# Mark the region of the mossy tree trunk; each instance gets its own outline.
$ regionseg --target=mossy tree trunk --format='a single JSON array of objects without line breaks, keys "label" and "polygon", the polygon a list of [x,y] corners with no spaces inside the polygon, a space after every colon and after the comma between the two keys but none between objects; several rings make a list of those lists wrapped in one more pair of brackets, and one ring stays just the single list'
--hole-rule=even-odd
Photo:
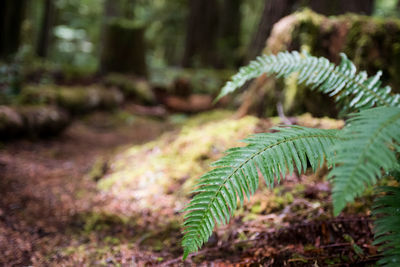
[{"label": "mossy tree trunk", "polygon": [[20,43],[20,35],[22,22],[25,16],[26,0],[1,0],[0,3],[0,59],[4,59],[13,54],[18,50]]},{"label": "mossy tree trunk", "polygon": [[265,42],[269,36],[275,23],[285,16],[296,10],[297,8],[308,7],[321,14],[328,15],[336,15],[349,12],[368,15],[372,13],[374,4],[374,0],[265,0],[265,7],[257,30],[250,45],[247,58],[251,60],[260,54],[262,50],[265,46]]},{"label": "mossy tree trunk", "polygon": [[[344,51],[360,70],[366,70],[369,75],[373,75],[381,69],[383,82],[392,86],[394,92],[400,92],[400,48],[400,20],[391,18],[387,19],[356,15],[352,14],[328,17],[315,13],[310,10],[305,10],[285,17],[274,25],[266,46],[264,52],[276,54],[281,51],[305,49],[315,56],[323,56],[336,63],[340,61],[339,53]],[[295,77],[286,79],[284,84],[280,81],[268,84],[269,80],[264,77],[253,83],[248,94],[247,100],[241,109],[240,115],[246,114],[252,110],[259,109],[259,103],[255,102],[264,97],[268,101],[262,108],[268,116],[276,114],[276,101],[282,102],[284,110],[288,115],[298,114],[307,111],[317,116],[329,115],[334,117],[337,112],[332,99],[317,92],[308,90],[305,86],[298,86],[294,81]]]}]

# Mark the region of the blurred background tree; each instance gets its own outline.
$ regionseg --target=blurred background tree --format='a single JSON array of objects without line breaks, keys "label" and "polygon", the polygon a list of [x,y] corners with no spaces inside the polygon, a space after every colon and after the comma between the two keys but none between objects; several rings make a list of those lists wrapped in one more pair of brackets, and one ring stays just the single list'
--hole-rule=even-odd
[{"label": "blurred background tree", "polygon": [[[150,70],[163,68],[167,66],[184,67],[221,68],[237,68],[260,53],[273,26],[278,20],[296,10],[307,7],[326,15],[334,15],[350,12],[383,17],[399,17],[400,0],[354,0],[350,1],[340,0],[331,1],[307,0],[267,0],[263,1],[249,0],[128,0],[45,0],[30,1],[20,0],[15,1],[5,0],[0,2],[0,58],[9,60],[18,52],[19,60],[29,61],[31,66],[43,64],[81,70],[87,73],[96,73],[99,69],[105,71],[102,61],[103,48],[107,43],[105,32],[109,19],[122,19],[135,28],[141,28],[145,45],[141,48],[135,48],[138,57],[143,56],[146,63],[133,63],[139,65],[147,65]],[[143,75],[148,71],[144,71],[138,74]]]}]

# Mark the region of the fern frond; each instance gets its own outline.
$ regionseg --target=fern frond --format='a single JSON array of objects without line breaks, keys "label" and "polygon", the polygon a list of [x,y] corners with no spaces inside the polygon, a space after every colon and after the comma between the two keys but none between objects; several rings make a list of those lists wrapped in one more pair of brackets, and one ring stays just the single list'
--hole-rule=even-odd
[{"label": "fern frond", "polygon": [[299,78],[298,83],[304,83],[314,89],[316,89],[331,96],[335,96],[335,101],[340,101],[344,99],[349,99],[349,108],[358,109],[369,108],[375,106],[400,106],[400,94],[392,95],[390,86],[381,87],[380,77],[382,72],[378,72],[375,76],[368,78],[366,72],[357,72],[355,65],[349,60],[345,54],[341,53],[341,61],[340,65],[336,66],[324,57],[314,57],[305,53],[301,54],[295,51],[293,52],[282,52],[275,55],[267,55],[259,56],[256,60],[251,62],[248,66],[242,67],[239,71],[222,89],[217,100],[243,86],[246,81],[258,77],[264,73],[271,74],[275,74],[279,77],[286,77],[295,72],[299,73]]},{"label": "fern frond", "polygon": [[211,236],[215,224],[227,224],[236,209],[238,198],[242,206],[245,196],[249,198],[257,189],[259,182],[258,170],[262,175],[267,185],[273,187],[275,176],[278,182],[285,177],[286,172],[293,173],[295,167],[299,173],[307,169],[307,159],[314,170],[321,166],[326,158],[331,156],[330,149],[337,139],[337,130],[330,130],[314,129],[297,126],[273,128],[279,132],[273,133],[265,133],[253,135],[243,141],[248,146],[229,149],[226,156],[217,161],[213,165],[219,167],[207,173],[200,178],[197,189],[193,192],[197,193],[184,211],[189,212],[185,215],[183,244],[184,250],[184,259],[190,253],[198,250]]},{"label": "fern frond", "polygon": [[378,219],[374,222],[375,238],[374,244],[379,245],[382,251],[383,258],[377,262],[383,266],[391,266],[395,267],[400,266],[400,187],[380,187],[381,191],[385,192],[386,195],[377,199],[374,204],[373,216],[374,215],[378,216]]},{"label": "fern frond", "polygon": [[361,195],[366,186],[374,185],[378,178],[382,177],[382,170],[388,171],[395,167],[397,163],[395,150],[400,142],[400,108],[390,107],[380,107],[362,111],[356,114],[349,120],[347,125],[340,135],[342,138],[347,137],[344,141],[338,142],[334,149],[336,154],[335,161],[336,166],[330,173],[328,177],[333,178],[333,202],[335,215],[339,214],[345,206],[347,202],[352,202],[354,198]]}]

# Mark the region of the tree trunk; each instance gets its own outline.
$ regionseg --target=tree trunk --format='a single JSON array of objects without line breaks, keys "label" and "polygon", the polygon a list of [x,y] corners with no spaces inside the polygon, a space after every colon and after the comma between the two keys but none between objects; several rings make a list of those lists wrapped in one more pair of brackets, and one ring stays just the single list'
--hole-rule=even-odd
[{"label": "tree trunk", "polygon": [[336,15],[348,12],[357,13],[368,15],[372,13],[374,4],[374,0],[297,0],[265,0],[265,6],[258,29],[254,36],[249,49],[247,60],[252,60],[261,53],[262,50],[274,24],[283,17],[293,12],[296,8],[301,6],[305,7],[309,7],[318,13],[326,15]]},{"label": "tree trunk", "polygon": [[194,66],[207,67],[214,67],[219,68],[237,65],[239,56],[238,51],[240,40],[240,24],[241,18],[240,11],[240,7],[242,0],[190,0],[189,5],[189,15],[187,21],[187,30],[184,54],[182,62],[183,67],[190,67]]},{"label": "tree trunk", "polygon": [[262,50],[265,46],[265,43],[272,29],[273,25],[283,17],[291,13],[294,9],[295,4],[299,0],[265,0],[265,5],[259,25],[257,31],[256,31],[249,48],[247,60],[251,60],[260,54]]},{"label": "tree trunk", "polygon": [[124,13],[124,17],[127,19],[134,19],[134,9],[136,0],[125,0],[123,8]]},{"label": "tree trunk", "polygon": [[104,26],[103,38],[100,67],[102,73],[115,72],[133,74],[145,77],[147,74],[147,68],[145,58],[145,51],[146,51],[144,39],[144,28],[136,26],[134,22],[122,18],[112,18]]},{"label": "tree trunk", "polygon": [[114,17],[118,17],[122,15],[121,7],[119,2],[121,2],[118,0],[105,0],[104,5],[103,18],[106,19]]},{"label": "tree trunk", "polygon": [[337,15],[349,12],[363,14],[368,15],[372,14],[373,9],[374,5],[374,0],[317,0],[309,0],[308,4],[315,12],[326,15]]},{"label": "tree trunk", "polygon": [[222,67],[226,66],[237,67],[240,57],[238,49],[240,45],[240,36],[241,16],[240,12],[241,0],[224,0],[223,5],[220,16],[221,20],[220,31],[218,41],[218,53],[220,56],[220,60],[219,65]]},{"label": "tree trunk", "polygon": [[218,1],[214,0],[190,0],[189,5],[189,14],[187,26],[187,30],[184,55],[182,63],[183,67],[190,67],[195,65],[208,66],[215,66],[217,57],[216,48],[216,42],[218,31]]},{"label": "tree trunk", "polygon": [[54,7],[53,0],[45,0],[44,6],[44,10],[39,36],[37,47],[37,54],[39,57],[46,58],[47,56],[50,43],[51,39],[51,31],[54,21]]},{"label": "tree trunk", "polygon": [[0,3],[0,58],[5,58],[10,55],[14,53],[18,50],[20,43],[20,35],[22,22],[25,16],[25,12],[26,0],[1,0]]}]

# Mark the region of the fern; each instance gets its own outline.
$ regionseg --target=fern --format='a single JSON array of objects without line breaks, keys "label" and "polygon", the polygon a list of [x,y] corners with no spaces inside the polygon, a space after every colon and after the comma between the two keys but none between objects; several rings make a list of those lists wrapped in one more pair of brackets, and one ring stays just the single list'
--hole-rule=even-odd
[{"label": "fern", "polygon": [[366,186],[374,185],[378,178],[382,177],[382,169],[388,171],[396,166],[397,161],[395,152],[391,146],[395,145],[392,141],[400,142],[400,109],[392,107],[382,107],[363,111],[354,115],[354,117],[348,121],[348,126],[339,134],[343,137],[350,136],[352,137],[347,139],[343,138],[344,141],[337,143],[334,149],[337,156],[335,159],[337,167],[330,172],[329,177],[333,178],[333,196],[334,212],[337,216],[348,202],[352,202],[355,197],[362,194]]},{"label": "fern", "polygon": [[[214,163],[215,169],[202,176],[194,191],[195,195],[185,211],[184,234],[182,244],[184,248],[184,259],[190,253],[198,250],[209,238],[215,225],[228,223],[236,208],[238,199],[243,206],[245,195],[248,199],[258,187],[260,172],[268,186],[272,187],[276,178],[278,182],[295,169],[300,173],[306,171],[308,161],[314,171],[325,161],[333,168],[328,177],[333,181],[333,195],[334,215],[339,214],[346,204],[362,193],[366,186],[374,185],[384,172],[399,170],[399,164],[396,153],[400,153],[400,95],[391,93],[390,87],[381,87],[380,72],[369,79],[364,71],[357,74],[355,66],[345,55],[341,53],[342,61],[338,67],[323,58],[318,58],[296,52],[260,57],[248,66],[242,68],[222,90],[217,99],[235,90],[247,81],[264,73],[275,74],[279,77],[299,72],[299,82],[335,97],[337,101],[345,100],[349,108],[362,111],[352,115],[343,131],[314,129],[296,126],[273,128],[279,132],[254,135],[244,140],[248,146],[229,149],[227,155]],[[387,188],[388,195],[381,198],[376,202],[374,214],[383,216],[376,221],[376,244],[382,244],[384,258],[379,262],[383,265],[389,265],[400,259],[400,203],[400,188]]]},{"label": "fern", "polygon": [[399,217],[400,209],[400,187],[383,187],[379,189],[387,194],[375,201],[374,210],[373,214],[380,217],[375,222],[375,236],[376,240],[374,242],[375,245],[381,245],[381,249],[383,249],[383,254],[384,258],[378,261],[380,265],[396,267],[400,265],[400,215]]},{"label": "fern", "polygon": [[199,194],[194,196],[188,207],[184,210],[189,212],[185,215],[184,230],[185,235],[182,242],[184,249],[184,258],[191,252],[197,251],[208,239],[211,235],[216,222],[220,224],[229,222],[229,218],[237,208],[237,197],[243,205],[244,196],[250,197],[258,187],[258,169],[261,173],[267,185],[272,187],[274,182],[274,176],[279,180],[285,177],[286,172],[293,173],[295,165],[299,173],[307,169],[307,158],[314,171],[323,164],[325,158],[330,156],[329,149],[337,138],[337,130],[312,129],[296,126],[286,128],[274,128],[278,133],[266,133],[254,135],[244,140],[248,146],[229,149],[226,156],[217,161],[212,165],[219,166],[201,177],[194,192]]},{"label": "fern", "polygon": [[368,78],[365,71],[357,73],[355,65],[349,60],[345,54],[341,53],[341,62],[338,67],[325,58],[311,56],[306,53],[301,54],[296,51],[293,52],[282,52],[275,55],[266,55],[260,56],[246,67],[242,67],[237,74],[233,76],[231,81],[226,84],[217,98],[217,100],[243,86],[246,81],[257,77],[264,73],[271,74],[275,74],[279,77],[286,77],[295,72],[299,73],[299,84],[304,83],[314,89],[316,89],[331,96],[335,96],[336,101],[340,101],[346,99],[349,101],[348,107],[355,109],[369,108],[375,106],[400,106],[400,94],[390,95],[391,89],[389,86],[381,87],[380,77],[382,72],[378,72],[375,76]]}]

